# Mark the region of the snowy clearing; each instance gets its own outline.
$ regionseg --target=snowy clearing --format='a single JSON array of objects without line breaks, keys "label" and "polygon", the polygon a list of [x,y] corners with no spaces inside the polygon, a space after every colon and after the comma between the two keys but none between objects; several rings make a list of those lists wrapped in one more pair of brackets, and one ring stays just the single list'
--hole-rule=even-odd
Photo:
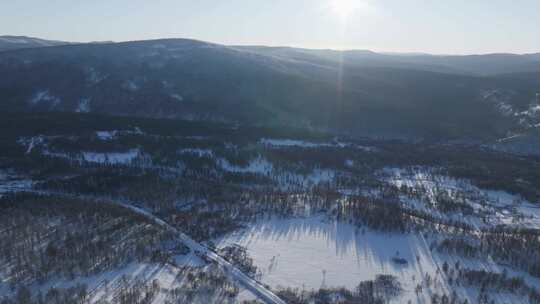
[{"label": "snowy clearing", "polygon": [[[414,303],[419,299],[414,292],[414,287],[420,279],[427,274],[439,279],[439,284],[434,284],[432,291],[426,290],[419,298],[427,300],[431,291],[441,292],[449,290],[448,284],[437,270],[444,262],[453,263],[460,261],[461,265],[475,269],[483,269],[493,271],[502,271],[502,267],[494,263],[469,260],[432,253],[429,247],[430,240],[421,235],[411,234],[390,234],[371,231],[362,231],[350,224],[326,219],[323,215],[309,218],[275,219],[262,220],[242,231],[235,232],[215,242],[220,248],[233,244],[245,246],[261,272],[261,281],[273,288],[290,287],[309,290],[324,287],[345,287],[352,290],[362,281],[374,279],[378,274],[390,274],[396,276],[404,286],[404,295],[395,303],[406,303],[409,299]],[[474,304],[475,292],[462,287],[459,294]],[[406,266],[393,261],[397,257],[407,261]],[[503,303],[510,298],[501,296],[496,303]],[[532,279],[538,285],[538,280]]]},{"label": "snowy clearing", "polygon": [[255,173],[268,174],[273,170],[273,166],[271,162],[261,157],[259,157],[250,161],[246,167],[235,166],[225,159],[218,159],[218,163],[222,169],[229,172],[250,173]]},{"label": "snowy clearing", "polygon": [[34,94],[30,101],[30,104],[34,105],[38,105],[44,103],[48,104],[50,106],[49,107],[53,108],[60,104],[61,100],[57,97],[51,94],[49,90],[43,90]]}]

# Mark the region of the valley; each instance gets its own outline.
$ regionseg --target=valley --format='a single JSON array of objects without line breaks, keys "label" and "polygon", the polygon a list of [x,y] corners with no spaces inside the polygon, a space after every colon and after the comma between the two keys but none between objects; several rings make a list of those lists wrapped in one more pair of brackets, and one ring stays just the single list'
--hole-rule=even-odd
[{"label": "valley", "polygon": [[485,146],[346,137],[302,128],[242,126],[220,123],[61,113],[18,113],[1,119],[0,196],[2,241],[0,297],[4,303],[18,303],[22,297],[31,303],[63,303],[67,298],[88,303],[337,303],[362,299],[368,303],[478,303],[539,302],[540,278],[539,201],[540,165],[535,155],[512,154]]},{"label": "valley", "polygon": [[121,0],[110,1],[36,0],[0,1],[0,304],[540,304],[540,38],[540,1],[312,0],[263,1]]}]

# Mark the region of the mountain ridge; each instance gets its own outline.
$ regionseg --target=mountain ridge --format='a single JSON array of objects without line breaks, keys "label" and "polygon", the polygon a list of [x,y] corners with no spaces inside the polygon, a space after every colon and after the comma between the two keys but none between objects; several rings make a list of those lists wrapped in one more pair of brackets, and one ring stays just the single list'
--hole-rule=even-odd
[{"label": "mountain ridge", "polygon": [[[464,72],[459,64],[451,65],[434,62],[414,62],[407,58],[363,52],[343,53],[302,49],[228,46],[189,39],[158,39],[154,40],[96,44],[74,44],[34,49],[17,50],[0,53],[0,72],[12,77],[0,80],[0,108],[6,111],[44,111],[87,112],[117,115],[220,121],[266,125],[290,125],[343,132],[360,136],[425,137],[458,139],[477,138],[501,138],[524,129],[523,121],[530,125],[537,121],[536,112],[525,113],[535,107],[537,94],[540,90],[535,72],[523,72],[518,68],[512,73],[485,76]],[[341,59],[337,54],[345,54]]]}]

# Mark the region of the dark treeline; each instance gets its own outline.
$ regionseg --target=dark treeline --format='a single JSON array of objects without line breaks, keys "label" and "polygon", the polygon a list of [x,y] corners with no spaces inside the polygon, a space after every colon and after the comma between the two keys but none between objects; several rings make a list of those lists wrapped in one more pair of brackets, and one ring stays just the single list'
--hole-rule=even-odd
[{"label": "dark treeline", "polygon": [[322,288],[316,291],[309,291],[289,288],[287,289],[278,290],[277,294],[289,304],[309,304],[313,303],[318,304],[351,304],[355,303],[376,304],[383,304],[387,303],[391,300],[398,298],[402,292],[401,284],[395,277],[388,275],[378,275],[374,280],[361,282],[353,291],[348,290],[344,288],[338,288],[332,289]]},{"label": "dark treeline", "polygon": [[[0,152],[0,163],[20,166],[37,171],[44,165],[50,176],[56,166],[45,166],[48,161],[25,154],[26,148],[17,142],[22,138],[28,138],[43,135],[50,152],[70,154],[82,151],[115,152],[138,148],[148,157],[143,165],[178,167],[180,162],[195,170],[214,169],[215,165],[201,157],[177,153],[183,149],[210,149],[215,157],[227,159],[230,163],[245,166],[249,161],[261,156],[272,162],[276,168],[307,172],[315,168],[322,168],[346,171],[354,175],[366,175],[384,167],[396,167],[419,166],[442,168],[446,173],[457,178],[466,178],[478,186],[491,189],[502,189],[521,196],[533,202],[540,199],[540,165],[534,157],[517,156],[464,145],[442,145],[427,143],[411,143],[395,141],[344,139],[345,145],[338,145],[338,141],[319,133],[291,128],[269,128],[241,127],[224,124],[102,116],[98,115],[54,113],[11,114],[0,119],[0,140],[3,148]],[[262,138],[282,138],[303,140],[315,142],[324,142],[324,145],[304,147],[293,146],[274,148],[259,143]],[[116,137],[108,141],[97,139],[95,131],[119,131]],[[347,167],[346,161],[354,162],[354,167]],[[57,173],[66,173],[58,168]]]},{"label": "dark treeline", "polygon": [[463,237],[457,237],[447,238],[439,242],[436,246],[437,250],[441,252],[450,253],[470,258],[480,258],[484,256],[490,256],[501,263],[513,266],[523,270],[536,277],[540,277],[540,240],[537,232],[530,233],[526,230],[505,231],[505,232],[494,230],[490,233],[482,233],[476,236],[470,235]]}]

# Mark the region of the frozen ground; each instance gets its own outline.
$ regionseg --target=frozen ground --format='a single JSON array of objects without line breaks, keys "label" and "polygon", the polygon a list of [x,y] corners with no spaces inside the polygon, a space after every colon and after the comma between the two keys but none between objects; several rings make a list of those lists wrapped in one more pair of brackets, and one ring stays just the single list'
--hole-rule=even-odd
[{"label": "frozen ground", "polygon": [[[231,234],[216,242],[220,248],[232,244],[239,244],[247,247],[249,253],[262,273],[261,281],[273,288],[282,287],[290,287],[302,289],[318,289],[322,287],[346,287],[353,290],[361,281],[374,279],[377,274],[390,274],[399,278],[404,288],[404,296],[397,301],[404,304],[409,300],[422,303],[427,300],[431,291],[441,292],[449,289],[441,273],[437,275],[437,268],[441,268],[444,262],[453,263],[459,260],[462,266],[477,269],[488,269],[494,271],[502,271],[502,268],[494,263],[460,259],[444,255],[432,254],[429,248],[430,240],[421,235],[413,234],[390,234],[359,230],[351,224],[326,219],[322,216],[306,218],[261,220],[247,229]],[[427,274],[438,279],[439,283],[433,285],[432,290],[426,290],[418,299],[413,290],[421,278]],[[461,296],[475,300],[475,291],[462,288]],[[408,260],[408,266],[399,265],[392,261],[395,256]],[[511,299],[510,295],[499,297],[502,302]]]}]

